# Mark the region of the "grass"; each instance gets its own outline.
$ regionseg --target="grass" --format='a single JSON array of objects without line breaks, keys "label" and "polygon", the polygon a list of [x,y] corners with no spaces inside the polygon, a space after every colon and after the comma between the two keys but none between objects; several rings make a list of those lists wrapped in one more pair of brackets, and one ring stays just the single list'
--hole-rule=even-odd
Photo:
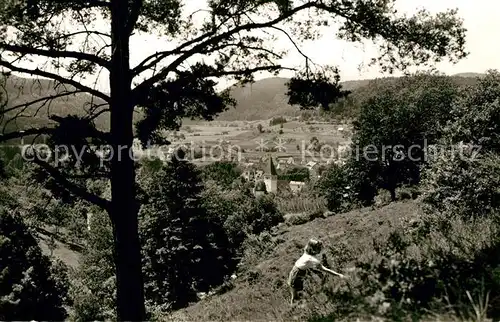
[{"label": "grass", "polygon": [[309,196],[305,196],[300,194],[299,195],[282,198],[276,198],[276,202],[279,210],[283,213],[310,213],[326,211],[326,201],[322,198],[313,198]]},{"label": "grass", "polygon": [[[412,266],[405,268],[408,263],[425,263],[432,250],[442,249],[445,253],[459,255],[453,265],[458,265],[479,259],[489,253],[481,250],[487,250],[496,234],[490,217],[474,222],[466,222],[456,218],[450,221],[450,230],[445,233],[435,229],[418,247],[412,244],[403,257],[389,256],[399,275],[391,275],[388,284],[367,282],[360,267],[355,266],[356,262],[370,263],[375,270],[363,271],[371,274],[369,279],[377,280],[380,272],[377,268],[387,247],[386,243],[394,231],[409,237],[416,223],[426,218],[417,199],[396,202],[379,208],[365,208],[329,217],[320,217],[300,225],[281,225],[271,234],[251,237],[240,267],[231,289],[223,294],[206,298],[186,308],[161,317],[163,321],[196,321],[200,320],[221,321],[357,321],[385,321],[389,320],[408,321],[422,320],[429,321],[491,321],[486,312],[498,307],[499,295],[483,283],[479,290],[472,282],[463,280],[463,271],[454,277],[459,271],[447,266],[431,269],[447,289],[446,296],[440,298],[442,304],[417,313],[398,302],[397,298],[375,296],[392,282],[398,283],[406,281],[419,284],[418,275],[412,275],[420,269]],[[290,307],[286,280],[293,263],[301,254],[305,244],[310,237],[320,238],[325,243],[326,265],[346,275],[348,279],[310,274],[305,283],[305,302]],[[480,277],[469,274],[471,281],[479,281]],[[430,290],[427,296],[435,293]],[[378,249],[382,245],[382,254]]]},{"label": "grass", "polygon": [[294,262],[301,254],[304,245],[309,238],[316,237],[324,241],[329,261],[333,269],[349,274],[350,264],[340,267],[335,263],[344,262],[349,263],[346,257],[361,259],[362,258],[371,258],[374,240],[384,241],[390,233],[408,221],[419,216],[421,210],[415,201],[394,203],[379,209],[365,208],[326,218],[319,218],[299,226],[282,226],[273,234],[272,241],[268,242],[269,251],[261,256],[251,256],[243,262],[235,280],[233,289],[222,295],[205,299],[185,309],[176,312],[164,318],[171,321],[196,321],[201,320],[224,321],[248,320],[257,321],[287,321],[298,320],[303,321],[315,314],[327,314],[336,309],[335,304],[328,301],[326,292],[350,286],[343,280],[328,277],[323,285],[321,278],[311,276],[306,283],[305,292],[311,297],[304,307],[290,307],[288,290],[285,283],[287,275]]},{"label": "grass", "polygon": [[[418,200],[406,200],[397,202],[378,208],[364,208],[328,217],[307,217],[310,221],[295,225],[281,224],[270,233],[250,237],[246,242],[246,250],[239,268],[225,293],[210,296],[186,308],[165,316],[159,316],[162,321],[311,321],[339,321],[337,318],[327,316],[334,311],[343,318],[340,321],[370,320],[377,321],[377,314],[359,313],[353,316],[345,304],[332,302],[329,295],[333,293],[358,293],[361,282],[354,267],[354,261],[376,262],[375,245],[382,245],[393,231],[402,231],[423,216]],[[346,281],[335,277],[310,275],[306,280],[305,287],[307,301],[293,307],[288,304],[289,296],[286,280],[288,273],[294,262],[301,254],[305,244],[310,237],[320,238],[324,243],[328,266],[350,277]],[[429,313],[429,321],[489,321],[486,316],[486,309],[492,302],[489,290],[480,293],[464,290],[464,296],[460,303],[449,303],[450,312]],[[464,255],[488,242],[489,236],[493,234],[489,220],[480,221],[471,226],[456,219],[452,224],[451,235],[463,241],[469,238],[463,245],[468,245],[470,249],[459,249]],[[77,257],[75,252],[69,252],[66,246],[56,242],[54,255],[74,267]],[[428,246],[446,249],[452,244],[445,237],[438,234],[429,236]],[[47,238],[41,242],[45,252],[49,252]],[[460,308],[458,314],[451,309],[459,304]],[[426,249],[416,249],[417,253]],[[482,234],[474,233],[481,230]],[[408,317],[401,319],[406,321]]]}]

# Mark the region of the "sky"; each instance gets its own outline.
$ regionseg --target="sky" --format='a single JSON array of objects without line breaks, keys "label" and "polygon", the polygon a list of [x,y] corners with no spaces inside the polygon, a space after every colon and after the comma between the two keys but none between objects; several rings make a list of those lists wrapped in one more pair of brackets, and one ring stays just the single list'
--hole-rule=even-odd
[{"label": "sky", "polygon": [[[444,11],[449,8],[458,8],[459,14],[464,20],[464,24],[467,31],[466,50],[470,52],[469,57],[455,65],[448,63],[442,63],[436,66],[441,71],[447,74],[452,74],[464,72],[484,72],[488,69],[500,69],[500,62],[498,55],[500,48],[500,43],[494,40],[500,28],[500,20],[498,14],[500,10],[500,1],[486,0],[398,0],[397,4],[399,10],[409,13],[414,13],[418,7],[422,7],[432,12]],[[384,76],[378,69],[358,68],[358,64],[369,59],[374,47],[369,44],[363,47],[326,37],[305,47],[305,51],[319,62],[326,63],[331,63],[333,59],[337,58],[342,72],[341,76],[346,80],[363,79]]]},{"label": "sky", "polygon": [[[500,29],[500,1],[485,0],[396,0],[397,10],[410,14],[415,13],[417,9],[424,8],[433,13],[444,11],[453,8],[458,8],[458,14],[464,19],[464,23],[467,30],[466,49],[470,53],[468,57],[455,65],[445,62],[436,65],[437,69],[446,74],[452,74],[468,72],[483,73],[489,69],[500,69],[500,59],[497,58],[497,54],[500,50],[500,44],[497,40],[497,33]],[[362,44],[355,44],[335,39],[335,29],[324,29],[324,35],[321,39],[301,45],[301,50],[317,64],[337,65],[340,70],[341,80],[351,80],[364,79],[388,76],[388,74],[382,74],[377,67],[370,68],[366,66],[370,58],[376,56],[375,47],[369,42]],[[164,39],[158,38],[148,35],[140,35],[131,37],[131,65],[134,66],[147,56],[159,50],[173,48],[172,44],[167,43]],[[304,63],[303,57],[296,50],[291,50],[289,55],[281,62],[285,66],[296,67]],[[108,77],[107,73],[101,73],[97,83],[97,88],[108,93]],[[191,12],[204,6],[206,0],[187,0],[187,11]],[[287,46],[292,49],[291,44],[284,38],[272,46]],[[84,83],[88,85],[94,85],[95,78],[89,77]],[[265,73],[256,75],[257,79],[273,76]],[[284,72],[279,76],[290,77],[293,72]],[[219,88],[228,87],[231,83],[221,83]],[[105,31],[109,26],[103,25]]]},{"label": "sky", "polygon": [[[469,56],[455,65],[445,62],[436,65],[437,69],[447,74],[470,72],[482,73],[489,69],[500,69],[500,60],[497,55],[500,51],[500,43],[497,39],[500,28],[500,1],[487,0],[397,0],[397,10],[411,14],[420,8],[424,8],[431,12],[438,12],[453,8],[458,8],[458,13],[464,20],[464,24],[467,31],[466,46]],[[325,36],[316,41],[301,45],[301,50],[316,63],[323,64],[333,64],[339,66],[342,80],[354,80],[389,76],[386,74],[382,74],[377,67],[369,68],[366,65],[369,60],[376,53],[375,48],[371,43],[361,44],[354,44],[335,39],[335,30],[325,30]],[[132,60],[137,60],[153,52],[163,45],[162,41],[143,36],[134,38],[131,44],[132,52]],[[296,51],[292,50],[283,62],[287,65],[296,66],[304,62],[303,57]],[[194,8],[202,0],[190,0]],[[290,77],[293,72],[284,72],[279,76]],[[256,77],[257,79],[272,76],[269,74],[261,74]],[[290,45],[284,41],[283,44]]]}]

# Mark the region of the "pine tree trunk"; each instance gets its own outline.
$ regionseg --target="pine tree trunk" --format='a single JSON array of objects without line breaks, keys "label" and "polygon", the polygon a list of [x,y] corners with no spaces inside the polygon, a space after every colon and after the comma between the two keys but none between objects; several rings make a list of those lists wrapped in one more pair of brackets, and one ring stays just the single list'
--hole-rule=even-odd
[{"label": "pine tree trunk", "polygon": [[134,104],[132,100],[129,46],[129,36],[126,31],[128,8],[119,1],[113,1],[111,9],[112,15],[112,24],[111,28],[112,40],[112,51],[110,77],[111,113],[111,146],[113,155],[111,162],[111,204],[109,212],[113,225],[114,243],[114,253],[116,272],[117,294],[117,320],[122,321],[142,321],[146,320],[145,311],[140,246],[138,231],[138,205],[135,192],[135,174],[134,163],[131,152],[133,140],[133,112]]}]

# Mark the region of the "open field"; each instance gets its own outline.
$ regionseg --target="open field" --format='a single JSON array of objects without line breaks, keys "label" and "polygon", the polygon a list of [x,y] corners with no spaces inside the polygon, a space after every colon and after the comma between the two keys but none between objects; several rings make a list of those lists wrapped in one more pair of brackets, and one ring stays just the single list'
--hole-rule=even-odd
[{"label": "open field", "polygon": [[[172,140],[172,144],[196,148],[204,148],[205,162],[211,162],[210,156],[219,154],[223,145],[225,151],[224,155],[228,158],[237,157],[237,152],[241,152],[241,161],[251,162],[260,158],[270,152],[277,156],[292,156],[297,161],[305,162],[312,157],[306,150],[314,136],[320,142],[332,147],[337,150],[339,146],[346,146],[350,141],[351,130],[349,125],[340,123],[312,122],[301,122],[297,120],[291,120],[283,124],[282,128],[278,125],[270,126],[269,119],[265,121],[252,121],[246,122],[242,121],[226,122],[220,121],[192,123],[185,125],[175,135],[181,138]],[[326,148],[322,153],[327,157],[333,154]],[[262,127],[262,133],[258,129],[259,123]],[[266,148],[275,150],[265,151]],[[232,150],[232,153],[226,152]],[[194,160],[199,162],[202,160]]]}]

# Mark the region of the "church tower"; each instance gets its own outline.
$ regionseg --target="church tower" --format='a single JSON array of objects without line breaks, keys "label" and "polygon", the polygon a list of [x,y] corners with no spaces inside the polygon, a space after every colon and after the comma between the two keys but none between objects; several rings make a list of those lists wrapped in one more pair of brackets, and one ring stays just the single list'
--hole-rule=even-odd
[{"label": "church tower", "polygon": [[264,182],[266,186],[266,191],[276,193],[277,191],[277,172],[272,160],[272,156],[269,156],[267,162],[264,174]]}]

